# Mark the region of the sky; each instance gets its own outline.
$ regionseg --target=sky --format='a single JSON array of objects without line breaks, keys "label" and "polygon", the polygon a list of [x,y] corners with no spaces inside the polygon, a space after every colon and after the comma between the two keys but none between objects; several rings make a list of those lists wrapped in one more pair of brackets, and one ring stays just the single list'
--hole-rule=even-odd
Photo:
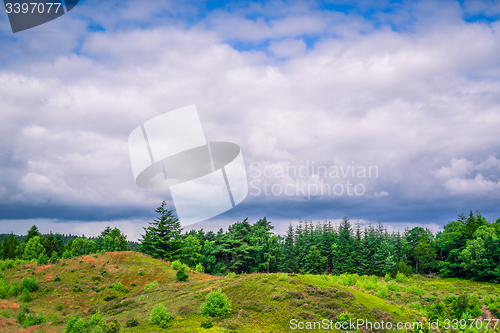
[{"label": "sky", "polygon": [[128,152],[128,134],[143,122],[169,111],[195,103],[207,141],[233,142],[240,145],[248,176],[249,194],[243,202],[227,212],[184,229],[215,230],[246,218],[251,222],[266,216],[281,234],[291,222],[331,220],[335,222],[345,216],[364,225],[381,222],[391,231],[421,225],[436,231],[463,211],[478,210],[491,222],[500,217],[500,1],[185,1],[81,1],[71,12],[41,26],[13,34],[6,14],[0,15],[0,233],[25,234],[33,223],[42,231],[97,236],[106,225],[121,228],[131,240],[137,240],[163,200],[175,211],[169,190],[146,190],[135,185]]}]

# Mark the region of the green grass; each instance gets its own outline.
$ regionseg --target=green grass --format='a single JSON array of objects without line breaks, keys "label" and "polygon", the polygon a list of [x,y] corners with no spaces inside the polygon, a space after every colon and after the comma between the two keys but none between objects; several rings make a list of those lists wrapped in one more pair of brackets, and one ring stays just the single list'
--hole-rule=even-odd
[{"label": "green grass", "polygon": [[[3,275],[7,283],[16,282],[20,287],[24,278],[33,277],[38,281],[38,291],[31,292],[31,302],[21,302],[18,296],[8,296],[4,301],[0,318],[17,318],[19,306],[28,307],[32,318],[50,318],[50,322],[33,327],[33,331],[63,332],[67,321],[78,313],[86,322],[99,310],[106,323],[118,322],[123,332],[165,332],[164,328],[150,323],[151,310],[159,305],[163,306],[174,319],[169,323],[168,332],[294,332],[289,323],[291,319],[319,321],[323,319],[334,319],[342,313],[351,317],[375,321],[412,321],[422,316],[429,317],[433,305],[443,302],[447,316],[452,315],[453,298],[465,291],[477,295],[477,302],[498,309],[500,302],[500,290],[497,285],[457,279],[443,279],[418,276],[399,282],[382,277],[349,275],[327,276],[264,273],[227,276],[211,276],[200,272],[190,271],[188,281],[178,282],[175,271],[165,262],[142,254],[130,252],[114,252],[62,260],[56,264],[36,267],[36,263],[21,263],[4,265]],[[201,315],[200,310],[209,292],[221,289],[231,303],[231,312],[225,317],[211,318],[212,328],[206,329],[201,327],[202,322],[208,323],[207,317]],[[18,323],[7,325],[5,319],[0,326],[0,332],[18,332],[21,327]]]}]

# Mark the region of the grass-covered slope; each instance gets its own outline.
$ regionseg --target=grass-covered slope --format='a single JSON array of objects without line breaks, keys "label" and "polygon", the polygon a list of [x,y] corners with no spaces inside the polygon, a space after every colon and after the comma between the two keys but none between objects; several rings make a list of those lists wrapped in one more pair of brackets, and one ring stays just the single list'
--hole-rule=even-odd
[{"label": "grass-covered slope", "polygon": [[[391,281],[397,288],[391,286],[389,291],[381,278],[370,281],[359,278],[354,284],[333,277],[286,274],[255,274],[218,277],[192,271],[188,272],[189,278],[186,282],[178,282],[175,270],[166,262],[133,252],[115,252],[68,259],[50,265],[22,264],[2,271],[7,284],[14,282],[21,286],[24,278],[33,276],[38,282],[39,290],[31,293],[32,300],[28,302],[23,294],[0,300],[0,332],[20,332],[25,329],[15,320],[24,307],[30,310],[24,314],[36,318],[42,315],[48,322],[26,328],[30,332],[62,332],[69,318],[78,313],[87,320],[98,311],[102,313],[106,322],[117,321],[123,332],[165,332],[163,328],[149,324],[150,311],[158,304],[162,304],[175,319],[167,330],[171,332],[226,332],[232,330],[243,332],[291,332],[290,320],[295,318],[299,321],[319,321],[323,319],[335,319],[338,314],[347,311],[353,317],[373,321],[411,321],[421,315],[421,309],[413,303],[438,302],[450,293],[451,287],[457,295],[461,288],[468,288],[485,296],[497,293],[493,285],[455,280],[444,281],[417,277],[413,283],[423,292],[417,292],[407,284]],[[214,328],[208,329],[199,327],[204,318],[199,311],[208,292],[221,289],[228,297],[233,307],[229,317],[213,319]],[[126,322],[134,317],[139,326],[126,327]],[[370,283],[375,284],[375,290],[368,288]],[[387,289],[383,294],[378,293],[383,289]]]}]

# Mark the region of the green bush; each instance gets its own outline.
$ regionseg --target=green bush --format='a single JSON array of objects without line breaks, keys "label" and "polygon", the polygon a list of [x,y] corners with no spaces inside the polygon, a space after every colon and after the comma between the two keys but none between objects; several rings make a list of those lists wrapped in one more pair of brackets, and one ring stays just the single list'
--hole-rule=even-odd
[{"label": "green bush", "polygon": [[1,279],[0,282],[0,298],[5,299],[3,298],[7,298],[9,294],[9,287],[6,283],[5,280]]},{"label": "green bush", "polygon": [[176,275],[178,280],[182,282],[182,281],[186,281],[187,280],[189,276],[181,269],[179,270],[178,270]]},{"label": "green bush", "polygon": [[347,322],[349,322],[352,318],[351,314],[348,312],[345,311],[337,315],[336,322],[342,323]]},{"label": "green bush", "polygon": [[113,290],[115,290],[117,292],[124,292],[125,290],[125,288],[122,282],[115,282],[117,283],[113,284]]},{"label": "green bush", "polygon": [[391,283],[387,283],[387,287],[389,291],[393,291],[396,292],[400,291],[399,286],[397,284],[390,282]]},{"label": "green bush", "polygon": [[22,280],[22,289],[25,289],[31,292],[36,292],[39,288],[37,279],[33,276],[31,277],[27,277]]},{"label": "green bush", "polygon": [[49,257],[44,253],[43,253],[38,257],[37,264],[38,266],[43,265],[47,265],[48,263]]},{"label": "green bush", "polygon": [[158,281],[153,281],[153,282],[146,284],[144,288],[146,291],[149,290],[157,288],[159,286]]},{"label": "green bush", "polygon": [[210,317],[208,318],[207,318],[202,321],[200,326],[203,328],[208,329],[212,328],[213,326],[213,324]]},{"label": "green bush", "polygon": [[65,250],[67,251],[63,252],[63,254],[61,258],[64,259],[69,259],[73,257],[72,253],[70,252],[72,251]]},{"label": "green bush", "polygon": [[61,311],[63,308],[63,306],[60,302],[56,304],[55,308],[57,311]]},{"label": "green bush", "polygon": [[171,268],[175,270],[179,270],[181,268],[182,264],[179,260],[176,260],[171,263]]},{"label": "green bush", "polygon": [[59,262],[59,258],[57,252],[55,251],[53,251],[51,256],[50,258],[50,262],[51,264],[55,264],[55,263]]},{"label": "green bush", "polygon": [[201,309],[201,314],[206,315],[211,317],[224,316],[228,315],[231,311],[231,304],[226,295],[220,290],[215,291],[211,291],[206,297],[206,301],[203,305]]},{"label": "green bush", "polygon": [[167,328],[172,325],[171,321],[175,318],[171,316],[167,313],[166,309],[163,305],[159,304],[152,309],[150,316],[150,323],[154,325],[156,325],[162,328]]},{"label": "green bush", "polygon": [[288,279],[286,275],[284,274],[280,274],[278,277],[278,281],[286,281]]},{"label": "green bush", "polygon": [[25,302],[30,302],[32,299],[31,293],[26,289],[23,289],[23,291],[20,297],[19,298],[20,301]]},{"label": "green bush", "polygon": [[205,267],[200,263],[198,263],[195,268],[195,269],[197,272],[201,272],[201,273],[205,272]]},{"label": "green bush", "polygon": [[396,282],[401,283],[405,283],[407,281],[406,277],[403,273],[399,272],[396,275]]},{"label": "green bush", "polygon": [[112,322],[104,323],[102,326],[102,331],[106,333],[119,333],[120,331],[120,325],[119,321],[115,319],[116,320],[110,321]]},{"label": "green bush", "polygon": [[138,326],[138,320],[135,318],[131,318],[126,321],[126,327],[133,327]]},{"label": "green bush", "polygon": [[16,296],[20,294],[21,290],[20,286],[15,282],[14,281],[9,284],[8,295],[12,297],[12,296]]},{"label": "green bush", "polygon": [[384,279],[386,282],[391,280],[391,276],[390,275],[386,273],[384,277]]},{"label": "green bush", "polygon": [[94,333],[101,332],[106,332],[106,328],[101,313],[97,311],[91,318],[87,323],[83,318],[80,318],[78,313],[71,317],[69,319],[64,329],[64,333],[85,333],[90,332]]}]

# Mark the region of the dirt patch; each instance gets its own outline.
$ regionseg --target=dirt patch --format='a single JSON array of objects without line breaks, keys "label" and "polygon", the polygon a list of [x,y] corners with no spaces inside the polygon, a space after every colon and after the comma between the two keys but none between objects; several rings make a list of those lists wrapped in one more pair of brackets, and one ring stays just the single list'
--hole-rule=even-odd
[{"label": "dirt patch", "polygon": [[27,269],[33,267],[37,265],[37,263],[30,263],[32,264],[28,264],[24,265],[24,269]]},{"label": "dirt patch", "polygon": [[482,305],[482,319],[496,319],[496,317],[489,311],[485,305]]},{"label": "dirt patch", "polygon": [[39,266],[35,269],[35,273],[38,273],[49,268],[53,267],[55,265],[51,264],[47,264],[49,265],[43,265]]},{"label": "dirt patch", "polygon": [[7,300],[1,300],[0,303],[0,309],[4,309],[7,308],[17,310],[19,309],[19,304],[12,302],[11,302]]}]

